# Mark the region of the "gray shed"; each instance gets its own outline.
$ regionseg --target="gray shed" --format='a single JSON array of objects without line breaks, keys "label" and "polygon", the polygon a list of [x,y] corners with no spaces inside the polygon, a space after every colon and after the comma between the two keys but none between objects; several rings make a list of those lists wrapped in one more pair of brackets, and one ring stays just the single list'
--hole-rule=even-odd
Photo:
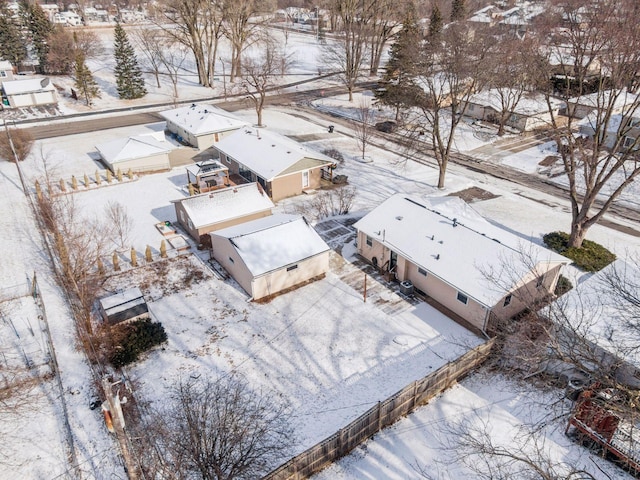
[{"label": "gray shed", "polygon": [[138,287],[133,287],[110,296],[99,299],[100,311],[105,322],[107,322],[113,325],[125,321],[129,321],[148,317],[149,313],[147,305],[142,293]]}]

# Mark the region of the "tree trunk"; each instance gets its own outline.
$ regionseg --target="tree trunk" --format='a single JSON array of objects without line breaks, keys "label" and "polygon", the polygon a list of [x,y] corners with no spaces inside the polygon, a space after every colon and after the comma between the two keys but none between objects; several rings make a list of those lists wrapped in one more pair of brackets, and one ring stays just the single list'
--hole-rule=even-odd
[{"label": "tree trunk", "polygon": [[439,165],[438,185],[437,186],[438,189],[443,189],[445,186],[446,165],[446,162],[444,162]]},{"label": "tree trunk", "polygon": [[568,247],[573,247],[580,248],[585,238],[588,230],[584,228],[584,224],[579,220],[573,220],[571,227],[571,231],[568,243]]}]

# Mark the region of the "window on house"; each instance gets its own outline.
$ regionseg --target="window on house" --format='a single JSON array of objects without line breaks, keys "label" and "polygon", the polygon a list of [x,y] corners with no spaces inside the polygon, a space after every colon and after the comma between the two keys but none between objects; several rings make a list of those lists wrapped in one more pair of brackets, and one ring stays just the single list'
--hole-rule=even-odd
[{"label": "window on house", "polygon": [[624,145],[625,148],[629,148],[630,147],[635,143],[635,139],[631,137],[625,136],[623,145]]},{"label": "window on house", "polygon": [[510,294],[505,297],[505,298],[503,306],[506,307],[510,304],[512,299],[512,295]]},{"label": "window on house", "polygon": [[7,77],[7,75],[6,71],[0,71],[0,77]]},{"label": "window on house", "polygon": [[235,263],[233,258],[229,257],[228,258],[231,263],[232,264],[234,264]]},{"label": "window on house", "polygon": [[192,219],[188,219],[188,225],[190,229],[194,229],[194,226],[191,220]]},{"label": "window on house", "polygon": [[373,242],[372,243],[372,238],[370,236],[366,236],[366,245],[370,247],[372,246]]},{"label": "window on house", "polygon": [[466,305],[468,302],[468,297],[462,293],[458,291],[457,296],[457,300]]},{"label": "window on house", "polygon": [[180,211],[180,217],[183,223],[184,222],[186,221],[185,214],[183,211]]},{"label": "window on house", "polygon": [[296,264],[294,265],[290,265],[292,266],[287,267],[286,271],[288,272],[294,270],[298,268],[298,265]]},{"label": "window on house", "polygon": [[419,274],[425,276],[426,278],[427,274],[427,271],[424,269],[420,267],[418,267],[418,272]]},{"label": "window on house", "polygon": [[542,275],[537,278],[536,287],[538,288],[542,286],[544,281],[544,275]]},{"label": "window on house", "polygon": [[309,187],[309,172],[308,170],[302,172],[302,188],[306,188]]}]

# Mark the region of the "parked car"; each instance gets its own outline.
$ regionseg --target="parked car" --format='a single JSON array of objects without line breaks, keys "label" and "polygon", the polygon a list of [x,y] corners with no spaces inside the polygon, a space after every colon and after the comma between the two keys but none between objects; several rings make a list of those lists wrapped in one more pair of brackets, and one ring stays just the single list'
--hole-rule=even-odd
[{"label": "parked car", "polygon": [[379,122],[375,124],[375,128],[379,131],[386,133],[392,133],[396,131],[397,129],[397,123],[394,121],[382,121],[384,122]]}]

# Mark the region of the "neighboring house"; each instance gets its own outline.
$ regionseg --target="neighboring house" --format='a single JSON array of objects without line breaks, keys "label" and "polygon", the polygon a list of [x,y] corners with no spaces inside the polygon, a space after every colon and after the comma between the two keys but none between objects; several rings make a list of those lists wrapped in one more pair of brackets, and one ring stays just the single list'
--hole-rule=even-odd
[{"label": "neighboring house", "polygon": [[97,145],[96,148],[103,162],[112,172],[116,173],[118,169],[125,173],[130,169],[134,172],[146,172],[170,169],[169,153],[176,148],[165,139],[164,132],[152,133],[117,139]]},{"label": "neighboring house", "polygon": [[607,149],[611,151],[624,151],[640,149],[640,110],[634,115],[626,115],[621,113],[613,114],[605,121],[597,111],[592,111],[578,123],[580,134],[590,139],[594,139],[596,132],[599,137],[599,143]]},{"label": "neighboring house", "polygon": [[145,300],[142,293],[138,287],[134,287],[99,300],[99,309],[104,321],[112,325],[125,321],[132,321],[149,317],[149,311]]},{"label": "neighboring house", "polygon": [[10,81],[14,80],[14,72],[12,64],[8,61],[0,60],[0,85],[6,81]]},{"label": "neighboring house", "polygon": [[192,188],[195,193],[204,193],[216,189],[230,186],[228,171],[229,169],[213,159],[210,159],[186,166],[188,185]]},{"label": "neighboring house", "polygon": [[40,6],[47,16],[49,20],[49,21],[53,21],[53,19],[55,14],[59,13],[59,6],[56,4],[52,4],[40,3]]},{"label": "neighboring house", "polygon": [[251,183],[221,189],[173,201],[178,221],[183,228],[200,244],[209,245],[208,233],[249,221],[271,215],[271,209],[275,206],[259,185],[255,183]]},{"label": "neighboring house", "polygon": [[241,128],[249,124],[239,119],[222,109],[211,105],[193,105],[160,112],[160,115],[166,120],[167,130],[175,135],[177,139],[201,150],[205,149]]},{"label": "neighboring house", "polygon": [[[510,318],[535,302],[553,294],[563,264],[568,263],[567,259],[491,224],[458,197],[421,198],[398,194],[388,199],[356,223],[358,252],[363,257],[391,277],[395,276],[398,281],[410,281],[415,288],[464,320],[477,329],[486,332],[493,328],[493,320]],[[486,272],[503,273],[502,280],[510,285],[501,287],[494,284],[487,278]],[[536,267],[528,268],[522,260],[526,256]]]},{"label": "neighboring house", "polygon": [[[529,131],[538,128],[548,128],[551,124],[551,114],[544,96],[524,93],[514,109],[508,113],[505,125],[520,131]],[[471,95],[464,115],[477,120],[493,123],[499,123],[503,107],[499,90],[491,89]],[[557,115],[561,105],[559,101],[552,100],[553,114]],[[502,95],[517,95],[517,92],[504,91]]]},{"label": "neighboring house", "polygon": [[245,128],[228,136],[212,146],[211,152],[218,156],[222,164],[228,167],[231,173],[239,175],[248,181],[260,183],[274,201],[300,194],[305,191],[320,188],[322,169],[333,165],[335,161],[326,155],[313,151],[294,141],[270,131],[256,128]]},{"label": "neighboring house", "polygon": [[12,108],[27,107],[43,105],[57,104],[57,93],[55,88],[48,78],[32,78],[34,79],[2,81],[2,101],[4,108]]},{"label": "neighboring house", "polygon": [[58,24],[65,26],[79,26],[83,24],[81,16],[74,12],[68,11],[53,14],[53,23]]},{"label": "neighboring house", "polygon": [[285,214],[278,214],[211,233],[212,254],[215,259],[240,285],[255,301],[272,296],[321,276],[328,272],[330,249],[304,217]]},{"label": "neighboring house", "polygon": [[632,104],[637,103],[638,99],[637,95],[630,93],[625,90],[621,92],[617,91],[612,93],[617,96],[614,101],[612,109],[609,105],[612,99],[610,97],[611,91],[598,92],[568,99],[564,108],[564,114],[580,119],[587,117],[591,113],[597,111],[598,109],[609,110],[613,113],[622,113],[625,107]]},{"label": "neighboring house", "polygon": [[572,350],[571,354],[582,359],[582,364],[588,366],[597,361],[602,368],[609,369],[614,375],[617,381],[636,389],[640,388],[640,334],[637,328],[637,306],[631,298],[624,301],[623,295],[614,291],[609,283],[612,279],[622,287],[633,290],[640,284],[640,272],[637,267],[622,260],[617,260],[578,285],[557,300],[555,305],[551,307],[559,312],[563,322],[560,333],[564,332],[566,336],[560,336],[559,345]]}]

